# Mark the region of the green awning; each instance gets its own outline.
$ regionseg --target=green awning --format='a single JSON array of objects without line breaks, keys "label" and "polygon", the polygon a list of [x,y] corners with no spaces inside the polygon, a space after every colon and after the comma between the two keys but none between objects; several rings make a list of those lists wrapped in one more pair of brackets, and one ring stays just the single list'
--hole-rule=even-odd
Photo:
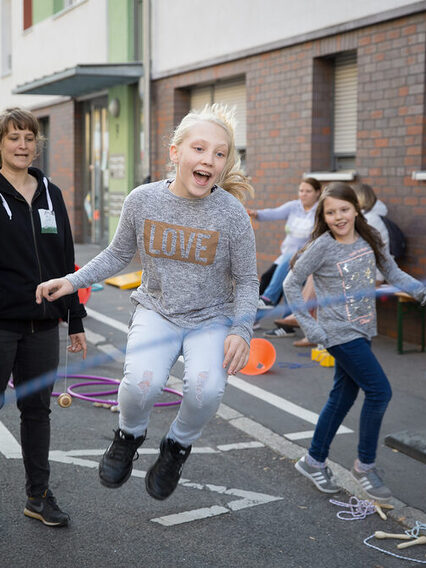
[{"label": "green awning", "polygon": [[132,63],[100,64],[81,64],[25,83],[17,86],[12,92],[15,94],[25,94],[58,95],[76,97],[89,94],[119,85],[125,85],[135,83],[143,76],[143,65],[139,62]]}]

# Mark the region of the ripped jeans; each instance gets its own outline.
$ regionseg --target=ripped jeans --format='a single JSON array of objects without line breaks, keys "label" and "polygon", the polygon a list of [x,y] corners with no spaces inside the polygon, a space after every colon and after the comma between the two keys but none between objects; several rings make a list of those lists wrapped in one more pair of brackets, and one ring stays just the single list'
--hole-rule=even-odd
[{"label": "ripped jeans", "polygon": [[208,323],[195,329],[179,327],[153,311],[138,305],[129,331],[124,368],[124,377],[118,390],[118,400],[120,409],[119,428],[137,437],[142,435],[147,429],[151,412],[168,380],[170,370],[182,353],[186,364],[183,380],[183,396],[177,416],[171,425],[167,436],[185,447],[190,445],[201,436],[203,428],[215,414],[223,397],[227,380],[227,371],[222,367],[224,356],[224,342],[229,332],[231,321],[226,317],[221,322]]}]

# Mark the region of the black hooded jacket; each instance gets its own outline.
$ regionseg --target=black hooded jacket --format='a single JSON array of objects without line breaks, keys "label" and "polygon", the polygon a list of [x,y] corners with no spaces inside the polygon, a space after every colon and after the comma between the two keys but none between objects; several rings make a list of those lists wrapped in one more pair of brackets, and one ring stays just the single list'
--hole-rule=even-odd
[{"label": "black hooded jacket", "polygon": [[54,302],[43,301],[40,305],[35,302],[35,291],[38,284],[49,279],[63,276],[75,271],[73,239],[66,209],[60,189],[48,181],[48,189],[57,225],[57,233],[43,233],[39,209],[49,209],[43,173],[36,168],[30,167],[28,171],[37,179],[38,185],[30,206],[23,197],[0,172],[0,329],[22,332],[41,330],[56,326],[60,318],[64,321],[69,321],[69,334],[83,332],[82,318],[86,315],[84,306],[80,304],[77,293],[61,298]]}]

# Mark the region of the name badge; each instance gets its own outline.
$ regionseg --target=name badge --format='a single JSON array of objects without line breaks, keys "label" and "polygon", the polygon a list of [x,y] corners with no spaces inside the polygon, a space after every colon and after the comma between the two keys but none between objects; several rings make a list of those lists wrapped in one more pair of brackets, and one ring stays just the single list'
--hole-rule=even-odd
[{"label": "name badge", "polygon": [[52,211],[45,209],[38,209],[39,214],[41,223],[41,233],[46,233],[57,234],[57,228],[55,215],[54,211]]}]

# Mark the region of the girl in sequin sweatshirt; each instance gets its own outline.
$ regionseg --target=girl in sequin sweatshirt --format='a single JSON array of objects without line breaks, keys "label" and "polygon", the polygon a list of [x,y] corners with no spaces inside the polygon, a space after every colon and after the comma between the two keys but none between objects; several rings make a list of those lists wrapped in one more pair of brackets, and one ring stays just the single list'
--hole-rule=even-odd
[{"label": "girl in sequin sweatshirt", "polygon": [[[375,299],[376,265],[380,269],[387,281],[407,292],[424,305],[426,301],[426,293],[424,285],[399,269],[376,230],[369,225],[363,216],[355,193],[349,185],[342,183],[332,183],[323,191],[317,208],[316,221],[310,242],[300,253],[284,283],[285,292],[297,318],[310,341],[324,345],[335,360],[334,386],[320,415],[308,454],[295,464],[298,471],[308,478],[323,492],[333,493],[339,490],[331,471],[326,465],[330,444],[361,389],[365,395],[360,421],[358,456],[351,471],[354,478],[368,495],[376,499],[388,499],[391,494],[374,467],[379,433],[384,413],[391,398],[391,388],[385,373],[371,350],[371,338],[377,334]],[[313,274],[318,303],[317,320],[313,319],[303,304],[301,293],[303,284],[309,274]]]}]

